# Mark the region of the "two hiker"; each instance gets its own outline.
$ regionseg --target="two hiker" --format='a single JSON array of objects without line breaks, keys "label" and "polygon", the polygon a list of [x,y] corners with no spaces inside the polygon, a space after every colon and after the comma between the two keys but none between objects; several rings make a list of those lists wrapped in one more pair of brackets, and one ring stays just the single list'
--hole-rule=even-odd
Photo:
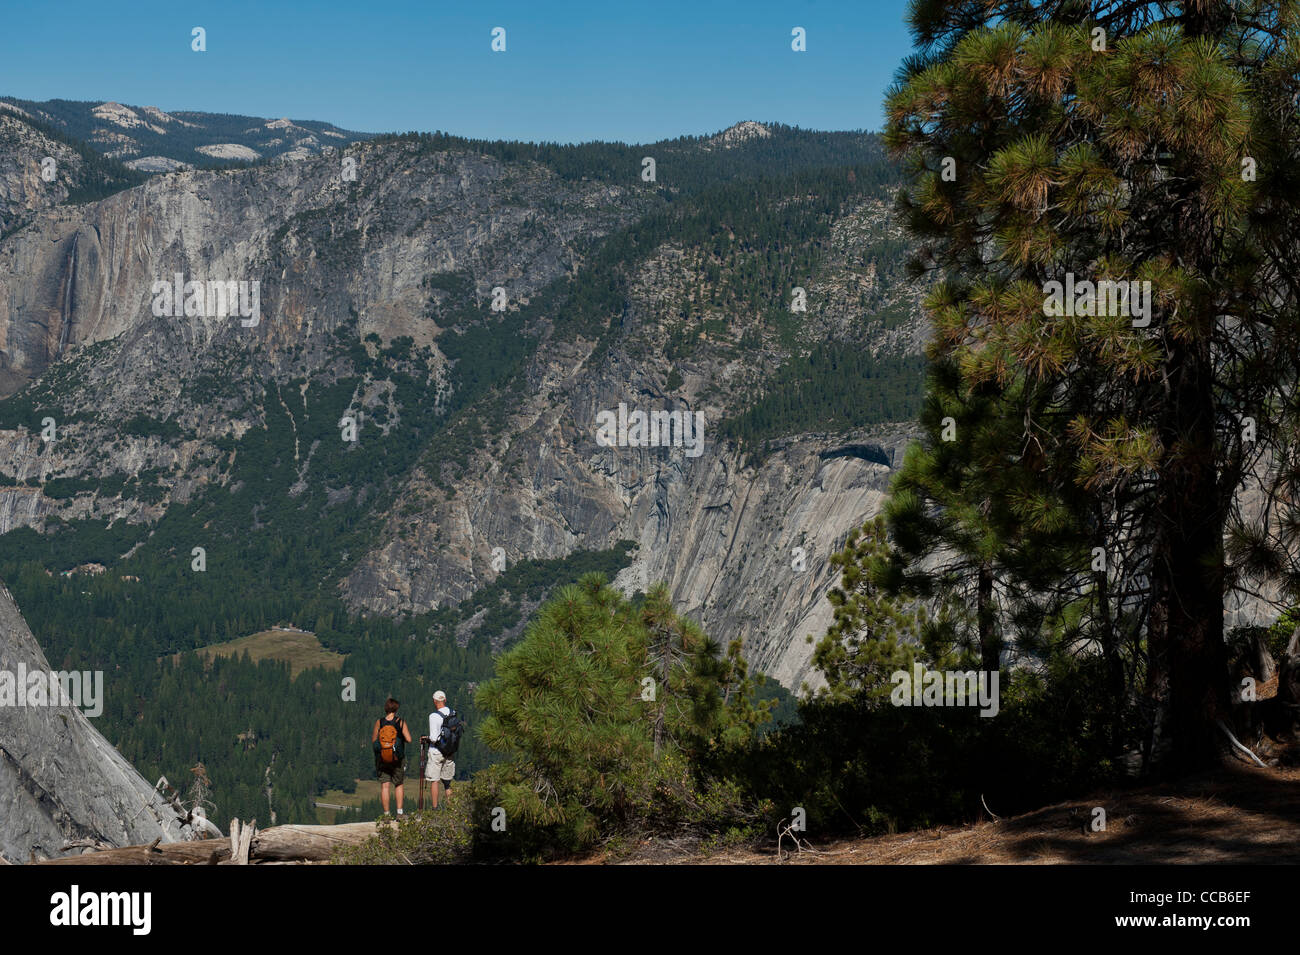
[{"label": "two hiker", "polygon": [[[454,757],[464,730],[464,723],[455,710],[448,707],[445,693],[440,690],[433,695],[434,710],[430,715],[430,736],[421,737],[421,744],[428,744],[428,756],[420,786],[428,779],[431,786],[432,808],[437,809],[439,801],[439,781],[445,785],[448,800],[455,771]],[[403,796],[405,744],[412,741],[408,727],[396,714],[399,702],[390,696],[385,705],[385,715],[374,724],[371,743],[375,753],[376,776],[380,782],[381,803],[384,813],[389,813],[389,785],[395,788],[397,815],[403,815]]]}]

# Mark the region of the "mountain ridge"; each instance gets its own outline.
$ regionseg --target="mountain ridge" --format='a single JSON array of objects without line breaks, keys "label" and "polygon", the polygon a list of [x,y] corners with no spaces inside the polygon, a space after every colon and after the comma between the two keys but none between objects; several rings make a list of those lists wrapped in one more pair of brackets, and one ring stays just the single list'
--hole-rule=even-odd
[{"label": "mountain ridge", "polygon": [[276,158],[297,159],[370,138],[373,134],[344,130],[329,123],[311,120],[298,121],[196,111],[164,111],[153,106],[134,106],[112,101],[78,101],[58,99],[35,101],[6,96],[0,98],[0,109],[8,107],[92,146],[110,159],[121,160],[130,167],[148,173],[173,171],[178,168],[217,168],[232,161],[247,162]]},{"label": "mountain ridge", "polygon": [[[631,167],[624,186],[524,159],[490,157],[450,139],[393,137],[354,147],[361,181],[348,184],[324,155],[268,169],[167,173],[87,208],[79,220],[52,213],[0,246],[0,274],[30,274],[26,302],[10,297],[2,346],[11,391],[22,368],[42,379],[35,392],[11,399],[5,442],[16,465],[0,489],[0,530],[88,519],[151,523],[213,482],[235,486],[223,446],[285,409],[295,434],[312,412],[258,396],[264,374],[283,388],[302,375],[324,387],[410,339],[396,364],[425,384],[429,410],[452,430],[418,462],[392,464],[396,510],[380,511],[385,532],[343,577],[342,594],[354,609],[388,614],[425,612],[463,600],[492,579],[492,552],[500,546],[510,560],[557,557],[577,548],[640,538],[643,553],[681,553],[674,538],[708,515],[724,524],[692,547],[711,574],[731,573],[706,552],[746,513],[816,513],[816,584],[810,592],[790,581],[800,610],[787,621],[759,628],[805,661],[786,666],[770,646],[762,653],[787,686],[809,677],[802,635],[779,631],[823,627],[827,550],[871,513],[889,472],[858,458],[824,461],[817,454],[862,439],[884,440],[900,461],[905,432],[890,437],[850,426],[788,446],[766,463],[716,431],[764,380],[745,353],[778,361],[828,340],[860,341],[868,317],[867,361],[911,361],[912,387],[919,389],[921,331],[914,289],[900,282],[902,249],[876,185],[817,171],[822,139],[778,128],[733,147],[811,150],[810,170],[792,180],[687,185],[724,191],[680,211]],[[600,452],[579,424],[635,395],[708,412],[719,471],[670,463],[653,482],[655,453]],[[266,322],[248,334],[230,320],[192,319],[160,324],[148,311],[151,282],[188,268],[188,274],[262,275]],[[352,387],[344,405],[375,421],[370,443],[405,427],[399,381],[374,368]],[[686,602],[731,639],[763,602],[754,591],[754,611],[740,611],[718,580]],[[759,284],[816,262],[810,311],[795,312]],[[801,540],[772,525],[754,583],[791,562]],[[795,222],[809,237],[785,253],[789,264],[754,257],[767,239],[743,231],[782,229]],[[714,484],[762,484],[784,504],[723,504]],[[66,437],[46,453],[34,429],[42,416],[31,402],[58,408]],[[294,466],[308,475],[326,428],[311,424],[316,450],[294,438]],[[208,401],[195,402],[194,386],[216,380],[206,368],[241,369]],[[639,563],[628,580],[667,575],[686,587],[681,572],[658,560]],[[596,295],[584,329],[564,298]],[[529,489],[543,485],[561,460],[562,500]],[[32,481],[67,483],[72,496],[31,495]],[[172,471],[161,501],[137,477]],[[487,413],[506,385],[517,390],[512,410]],[[499,314],[485,307],[494,287],[508,290],[508,304]],[[697,514],[647,530],[651,513]],[[136,435],[122,431],[126,408],[145,416]],[[62,356],[90,346],[109,350],[91,362]],[[697,177],[713,163],[694,154],[680,162]],[[376,263],[356,280],[357,242]],[[800,505],[778,488],[796,485],[814,496]],[[231,219],[254,231],[219,240]],[[122,486],[115,473],[149,493],[102,491]],[[835,190],[839,198],[801,196],[807,188]],[[524,347],[501,365],[492,349]],[[864,249],[889,256],[860,269]],[[496,502],[482,511],[464,509],[471,499]],[[502,437],[483,445],[486,420]],[[400,518],[418,505],[427,509],[417,522]],[[616,245],[593,257],[603,235]],[[99,494],[74,489],[98,481]],[[609,378],[608,361],[626,370]],[[108,458],[95,448],[123,447]]]}]

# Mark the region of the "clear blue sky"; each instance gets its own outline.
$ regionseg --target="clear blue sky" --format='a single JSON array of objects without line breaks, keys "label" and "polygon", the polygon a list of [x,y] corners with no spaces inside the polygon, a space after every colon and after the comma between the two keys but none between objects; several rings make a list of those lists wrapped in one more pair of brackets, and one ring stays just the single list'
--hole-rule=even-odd
[{"label": "clear blue sky", "polygon": [[[219,2],[71,0],[69,3],[6,2],[0,44],[0,94],[35,100],[60,98],[326,121],[360,131],[442,130],[473,137],[578,141],[601,139],[641,142],[716,131],[743,119],[778,121],[815,129],[880,129],[882,93],[911,44],[902,19],[906,0],[519,0],[296,2],[292,0],[223,0]],[[491,53],[491,30],[498,25],[507,30],[507,52]],[[799,25],[807,30],[807,52],[791,51],[791,29]],[[207,30],[207,53],[191,52],[191,28]]]}]

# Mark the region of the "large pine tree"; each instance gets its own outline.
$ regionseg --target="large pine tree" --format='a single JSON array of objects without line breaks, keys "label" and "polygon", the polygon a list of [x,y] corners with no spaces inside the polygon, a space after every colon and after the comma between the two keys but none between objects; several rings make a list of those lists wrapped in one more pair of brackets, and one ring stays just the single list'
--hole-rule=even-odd
[{"label": "large pine tree", "polygon": [[[1300,368],[1300,266],[1297,256],[1300,60],[1300,4],[1293,2],[1143,2],[914,0],[909,18],[919,47],[889,98],[887,142],[907,163],[913,182],[903,201],[911,230],[924,241],[920,262],[942,274],[928,303],[935,329],[931,358],[959,372],[958,395],[998,394],[1006,453],[972,456],[958,489],[1004,489],[1007,468],[1032,473],[1043,501],[1087,501],[1076,511],[1122,582],[1098,600],[1088,626],[1102,647],[1130,639],[1142,647],[1149,748],[1169,737],[1179,767],[1202,765],[1218,753],[1216,722],[1229,714],[1223,624],[1225,593],[1251,578],[1296,583],[1294,520],[1239,513],[1244,486],[1263,475],[1271,502],[1294,500],[1296,405],[1292,397]],[[1051,282],[1150,282],[1151,314],[1142,314],[1141,284],[1126,302],[1079,299],[1063,309],[1048,301]],[[985,519],[962,516],[969,494],[936,501],[971,532]],[[1003,524],[1010,538],[985,549],[994,564],[1024,530]],[[1052,566],[1058,580],[1079,588],[1080,566]],[[1000,562],[999,571],[1014,578],[1014,562]],[[1086,589],[1108,585],[1105,573]]]}]

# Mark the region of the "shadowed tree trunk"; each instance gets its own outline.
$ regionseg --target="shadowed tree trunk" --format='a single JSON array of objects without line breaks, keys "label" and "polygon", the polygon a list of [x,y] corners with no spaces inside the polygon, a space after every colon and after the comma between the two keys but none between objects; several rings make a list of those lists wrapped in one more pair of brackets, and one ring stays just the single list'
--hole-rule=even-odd
[{"label": "shadowed tree trunk", "polygon": [[1169,731],[1174,736],[1173,765],[1177,770],[1192,770],[1216,763],[1221,750],[1216,721],[1228,717],[1227,664],[1223,628],[1224,597],[1223,536],[1226,516],[1218,486],[1214,451],[1215,419],[1208,342],[1176,347],[1170,366],[1171,401],[1161,440],[1174,458],[1164,471],[1157,518],[1160,529],[1153,570],[1165,633],[1153,636],[1153,661],[1158,658],[1160,670],[1167,666]]}]

